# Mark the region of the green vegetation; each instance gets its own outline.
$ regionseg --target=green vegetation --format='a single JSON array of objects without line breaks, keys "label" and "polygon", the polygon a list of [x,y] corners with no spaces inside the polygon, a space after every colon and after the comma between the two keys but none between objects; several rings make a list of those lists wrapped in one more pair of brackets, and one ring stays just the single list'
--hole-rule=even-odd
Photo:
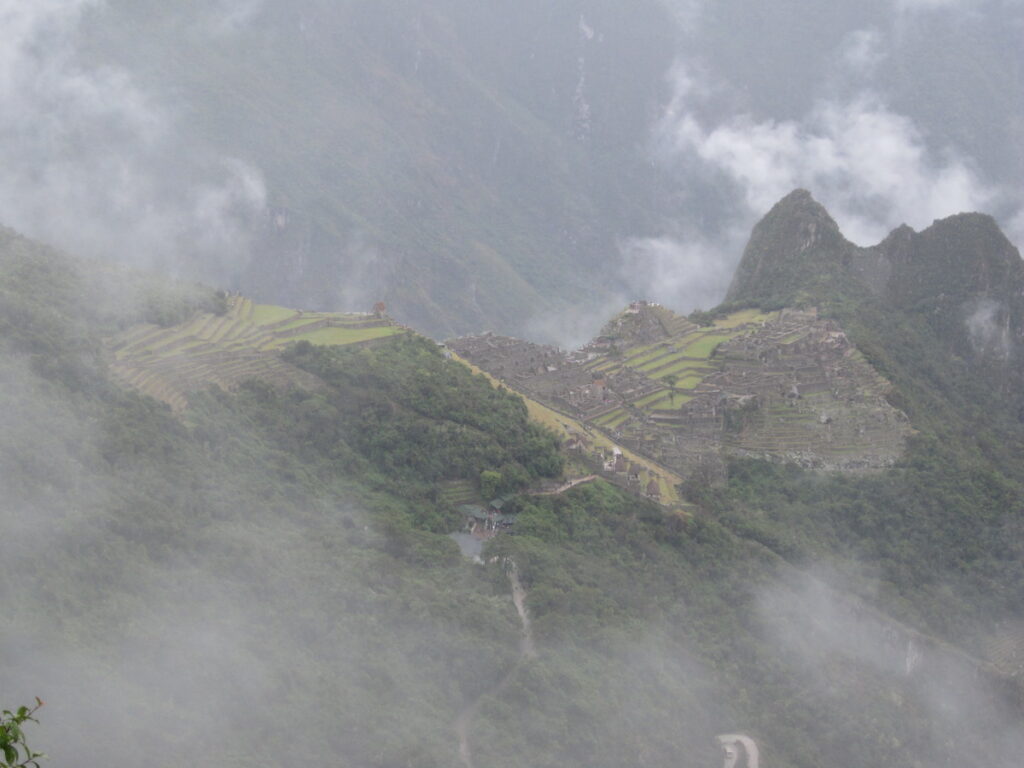
[{"label": "green vegetation", "polygon": [[630,418],[630,413],[624,410],[620,410],[615,412],[610,418],[602,422],[602,425],[607,429],[615,429]]},{"label": "green vegetation", "polygon": [[[919,430],[904,461],[890,472],[841,478],[755,461],[734,461],[725,486],[689,480],[692,514],[677,514],[598,481],[557,496],[518,495],[507,502],[516,526],[487,545],[484,567],[470,564],[447,535],[465,523],[453,506],[561,475],[560,438],[581,424],[509,393],[414,335],[401,333],[373,344],[324,347],[299,340],[280,361],[318,384],[307,389],[247,381],[233,395],[217,388],[196,394],[182,413],[111,383],[101,339],[129,327],[124,344],[148,344],[166,329],[138,327],[145,304],[102,313],[82,297],[87,278],[59,255],[14,239],[0,254],[0,410],[0,472],[4,481],[0,574],[5,611],[0,643],[23,652],[1,670],[21,688],[40,678],[66,711],[90,714],[47,735],[47,751],[111,766],[157,764],[414,766],[440,768],[458,764],[455,717],[481,696],[472,736],[478,764],[502,768],[576,766],[678,765],[682,754],[699,766],[717,764],[713,734],[741,730],[755,735],[774,765],[801,768],[841,755],[850,768],[903,764],[909,752],[924,764],[991,765],[1001,748],[999,720],[991,733],[929,706],[929,685],[826,643],[823,661],[803,653],[780,628],[808,601],[780,599],[803,569],[914,627],[979,654],[995,624],[1024,612],[1020,425],[1010,415],[1013,400],[956,360],[923,320],[852,303],[831,307],[869,358],[897,384],[896,398]],[[520,659],[520,625],[508,594],[502,557],[514,558],[525,584],[539,655]],[[212,294],[170,294],[156,300],[166,315],[189,321]],[[91,706],[113,692],[130,717]],[[644,467],[643,483],[658,473],[663,494],[669,474],[627,452]],[[247,320],[235,306],[203,325]],[[647,410],[671,400],[665,389],[643,398]],[[117,740],[95,738],[117,721]]]},{"label": "green vegetation", "polygon": [[611,429],[626,420],[629,416],[629,412],[622,408],[618,408],[593,420],[593,424],[607,429]]},{"label": "green vegetation", "polygon": [[0,715],[0,754],[4,755],[0,763],[0,768],[39,768],[39,760],[45,757],[44,753],[33,751],[27,744],[24,732],[24,725],[28,722],[38,722],[33,715],[43,706],[43,702],[37,698],[35,707],[31,708],[22,706],[15,710],[4,710]]},{"label": "green vegetation", "polygon": [[[504,491],[562,471],[555,437],[528,419],[522,401],[442,356],[433,342],[399,335],[374,347],[319,348],[299,342],[290,354],[294,364],[323,377],[319,392],[278,390],[253,381],[233,396],[217,391],[200,394],[181,420],[157,402],[114,386],[106,379],[100,337],[137,318],[93,314],[74,262],[20,240],[15,250],[0,250],[0,268],[16,302],[1,301],[0,405],[8,416],[0,440],[0,472],[4,479],[0,571],[5,611],[0,643],[25,651],[3,665],[4,680],[40,685],[70,714],[48,738],[48,752],[62,756],[87,753],[96,765],[348,763],[450,765],[457,759],[452,723],[463,702],[490,685],[515,656],[517,624],[500,572],[482,578],[445,535],[463,524],[439,494],[446,488],[473,489],[484,471],[499,473]],[[118,704],[108,710],[94,704],[114,691]],[[116,724],[118,739],[95,737]]]},{"label": "green vegetation", "polygon": [[706,359],[710,358],[715,348],[718,344],[732,337],[728,335],[720,335],[708,334],[691,343],[684,348],[683,353],[686,357]]},{"label": "green vegetation", "polygon": [[640,408],[651,405],[668,396],[669,392],[663,389],[657,391],[638,400],[633,403],[633,406]]},{"label": "green vegetation", "polygon": [[281,322],[295,315],[295,311],[284,307],[260,304],[254,306],[252,321],[258,325],[267,325]]},{"label": "green vegetation", "polygon": [[643,370],[645,364],[673,349],[673,347],[666,345],[656,345],[653,349],[649,350],[645,347],[641,347],[634,350],[634,355],[626,358],[622,363],[626,365]]},{"label": "green vegetation", "polygon": [[383,326],[373,328],[351,329],[337,327],[321,328],[287,339],[281,339],[273,341],[261,347],[263,349],[270,349],[279,348],[295,341],[306,341],[312,344],[334,346],[341,346],[388,337],[403,332],[399,328],[392,326]]},{"label": "green vegetation", "polygon": [[[684,360],[662,369],[648,373],[651,378],[657,380],[664,380],[671,376],[677,376],[682,373],[689,373],[702,370],[699,366],[695,366],[691,361]],[[703,376],[699,375],[694,375],[683,378],[681,385],[685,388],[693,388],[698,383],[703,380]],[[712,369],[702,369],[708,371]]]},{"label": "green vegetation", "polygon": [[632,366],[643,372],[647,373],[658,370],[663,367],[670,365],[674,363],[683,357],[683,353],[673,350],[670,351],[666,350],[666,352],[650,359],[644,363]]},{"label": "green vegetation", "polygon": [[[273,393],[261,392],[260,397],[280,403],[284,420],[290,414],[308,424],[313,433],[293,447],[297,454],[341,451],[336,430],[349,434],[353,454],[344,460],[365,463],[360,471],[366,477],[380,475],[380,484],[409,497],[435,495],[434,484],[445,480],[478,479],[486,470],[493,485],[483,496],[518,490],[536,478],[558,476],[562,470],[558,438],[529,419],[523,401],[455,363],[444,359],[433,341],[405,335],[388,344],[357,349],[318,347],[302,341],[284,355],[286,360],[326,381],[338,394],[328,396],[295,394],[279,400]],[[339,422],[320,434],[314,414],[323,411]],[[447,510],[438,507],[433,514],[442,518]]]}]

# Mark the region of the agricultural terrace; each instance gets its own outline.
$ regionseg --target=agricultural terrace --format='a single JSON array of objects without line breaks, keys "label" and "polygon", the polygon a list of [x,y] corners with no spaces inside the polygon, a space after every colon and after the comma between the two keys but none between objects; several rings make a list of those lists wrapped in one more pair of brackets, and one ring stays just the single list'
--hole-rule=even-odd
[{"label": "agricultural terrace", "polygon": [[[705,477],[722,476],[725,455],[781,458],[808,466],[861,472],[890,465],[900,455],[908,430],[906,417],[887,402],[888,383],[859,355],[835,320],[819,318],[816,309],[786,309],[771,313],[747,310],[726,315],[703,327],[656,304],[637,301],[608,322],[594,341],[573,353],[493,334],[454,339],[449,345],[463,357],[489,371],[526,396],[576,420],[592,434],[601,434],[618,446],[646,455],[657,467],[671,467],[678,473],[700,472]],[[638,473],[617,463],[616,473],[625,473],[634,484]],[[584,455],[594,458],[588,441],[569,439],[577,452],[581,441],[588,445]]]},{"label": "agricultural terrace", "polygon": [[[648,413],[675,410],[692,399],[692,392],[710,375],[721,369],[713,355],[720,344],[750,332],[777,317],[778,313],[766,313],[755,310],[744,310],[719,318],[709,327],[699,327],[662,309],[658,318],[666,332],[675,332],[657,343],[639,343],[617,347],[615,354],[602,354],[587,362],[584,367],[593,373],[611,377],[625,370],[632,370],[661,385],[659,389],[631,402],[632,408]],[[595,418],[590,422],[603,429],[613,430],[625,423],[631,415],[628,411],[618,409]]]},{"label": "agricultural terrace", "polygon": [[282,361],[278,352],[289,344],[304,341],[319,345],[340,346],[369,343],[402,333],[402,329],[387,317],[368,314],[348,314],[308,312],[270,305],[257,305],[245,297],[232,296],[225,314],[199,313],[184,323],[166,328],[153,325],[137,326],[106,340],[113,376],[121,383],[167,403],[177,412],[187,407],[187,393],[215,386],[230,391],[247,379],[259,379],[275,385],[317,387],[316,378]]},{"label": "agricultural terrace", "polygon": [[[661,493],[661,504],[679,509],[685,506],[678,494],[676,486],[682,483],[682,477],[639,454],[618,444],[605,433],[590,428],[578,420],[551,408],[521,393],[527,407],[530,418],[554,431],[565,440],[582,437],[590,444],[593,450],[598,450],[610,456],[616,451],[621,452],[629,462],[638,464],[642,468],[641,483],[645,485],[652,477],[658,483]],[[485,376],[496,386],[503,386],[502,382],[490,374],[453,353],[453,358],[465,365],[475,372]],[[590,470],[582,465],[578,468],[579,474],[589,474]],[[683,402],[677,397],[677,403]]]}]

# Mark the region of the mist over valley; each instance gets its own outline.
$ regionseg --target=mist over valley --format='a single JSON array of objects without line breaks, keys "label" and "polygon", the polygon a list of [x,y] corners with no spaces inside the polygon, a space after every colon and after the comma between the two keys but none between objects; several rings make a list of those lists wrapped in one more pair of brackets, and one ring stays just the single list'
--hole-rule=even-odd
[{"label": "mist over valley", "polygon": [[739,767],[1018,766],[1024,745],[1024,263],[1022,5],[1018,0],[873,0],[861,2],[650,0],[493,3],[458,0],[218,0],[209,3],[108,0],[0,1],[0,710],[0,766],[333,765],[360,768],[711,766]]}]

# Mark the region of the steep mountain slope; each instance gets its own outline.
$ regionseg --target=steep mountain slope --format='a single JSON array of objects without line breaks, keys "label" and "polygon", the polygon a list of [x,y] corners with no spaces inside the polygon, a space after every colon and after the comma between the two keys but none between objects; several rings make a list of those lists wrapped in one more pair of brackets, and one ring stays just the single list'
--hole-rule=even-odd
[{"label": "steep mountain slope", "polygon": [[856,247],[844,238],[837,224],[823,207],[815,201],[807,190],[796,190],[782,200],[755,226],[725,299],[726,304],[753,303],[782,306],[803,306],[841,293],[850,288],[846,273]]},{"label": "steep mountain slope", "polygon": [[[1013,683],[980,657],[991,646],[1007,659],[1007,618],[1020,614],[1024,593],[1016,529],[1022,496],[1012,477],[977,444],[939,445],[928,420],[898,467],[869,477],[835,477],[754,461],[731,463],[725,487],[691,481],[686,490],[699,506],[680,515],[599,481],[559,494],[513,496],[505,508],[519,517],[513,530],[488,544],[486,566],[472,565],[445,534],[462,525],[445,492],[495,471],[510,493],[562,471],[553,436],[529,423],[525,404],[412,334],[401,334],[369,346],[321,347],[297,341],[280,360],[320,382],[314,390],[251,380],[234,392],[193,392],[181,413],[114,383],[106,339],[147,319],[171,329],[207,312],[223,320],[237,310],[211,291],[180,287],[134,302],[141,277],[108,275],[8,233],[0,243],[0,373],[2,377],[0,590],[3,687],[18,699],[38,693],[49,702],[37,744],[86,766],[295,764],[452,766],[459,764],[459,715],[473,705],[472,756],[480,766],[716,765],[716,734],[750,733],[771,764],[804,768],[836,761],[855,768],[899,764],[908,752],[925,764],[981,767],[1021,747]],[[520,626],[502,559],[515,561],[533,622],[536,657],[520,654]],[[692,324],[655,311],[660,320],[621,331],[625,338],[693,331]],[[948,415],[953,409],[927,377],[919,385]]]},{"label": "steep mountain slope", "polygon": [[845,240],[831,216],[804,190],[796,190],[777,204],[755,228],[725,300],[729,306],[823,305],[850,321],[872,323],[895,312],[901,319],[895,324],[925,323],[934,339],[956,358],[994,373],[999,391],[1011,397],[1024,368],[1020,345],[1024,337],[1024,261],[991,217],[976,213],[955,215],[936,222],[919,234],[903,225],[876,246],[864,249]]},{"label": "steep mountain slope", "polygon": [[[672,316],[664,308],[638,303],[612,321],[591,345],[572,355],[489,336],[453,344],[509,384],[590,422],[622,442],[686,475],[688,495],[744,536],[751,536],[796,565],[820,564],[865,597],[878,599],[873,577],[882,580],[887,604],[911,615],[913,622],[984,653],[1002,623],[1013,623],[1021,608],[1018,520],[1022,448],[1020,366],[1015,336],[1022,286],[1020,257],[989,218],[974,213],[950,217],[918,235],[904,227],[874,248],[858,248],[845,239],[830,216],[806,191],[798,190],[779,202],[754,229],[725,305],[690,322],[670,331],[659,318]],[[855,481],[794,470],[793,465],[844,470],[892,465],[892,470]],[[987,338],[980,337],[976,307],[1003,307]],[[748,458],[765,458],[791,467],[771,469]],[[681,378],[665,388],[665,374],[675,366]],[[692,356],[702,336],[709,340],[699,361]],[[716,478],[726,481],[717,491],[707,483]],[[982,585],[998,572],[991,588]]]}]

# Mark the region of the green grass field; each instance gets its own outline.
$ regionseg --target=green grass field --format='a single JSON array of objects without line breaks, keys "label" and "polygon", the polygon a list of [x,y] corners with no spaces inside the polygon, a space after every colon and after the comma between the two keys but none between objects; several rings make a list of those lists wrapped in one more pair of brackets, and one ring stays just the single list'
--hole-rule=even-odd
[{"label": "green grass field", "polygon": [[749,309],[740,311],[719,319],[715,321],[713,328],[718,329],[732,329],[750,323],[761,323],[773,319],[778,316],[779,312],[765,313],[755,309]]},{"label": "green grass field", "polygon": [[624,412],[602,426],[608,429],[615,429],[628,419],[631,414]]},{"label": "green grass field", "polygon": [[[653,379],[658,380],[662,380],[669,375],[674,375],[679,376],[686,374],[689,376],[695,376],[701,379],[709,372],[715,369],[700,366],[692,361],[684,359],[672,366],[647,374]],[[682,385],[677,383],[677,387]]]},{"label": "green grass field", "polygon": [[636,367],[637,370],[646,373],[671,364],[684,357],[684,352],[677,351],[672,353],[654,358],[642,365]]},{"label": "green grass field", "polygon": [[628,415],[624,409],[619,408],[594,419],[593,423],[594,423],[600,426],[608,426],[611,422],[624,416]]},{"label": "green grass field", "polygon": [[688,357],[705,359],[709,359],[713,350],[719,343],[730,339],[733,335],[717,335],[712,334],[703,336],[687,345],[683,351],[683,354]]},{"label": "green grass field", "polygon": [[[165,402],[179,412],[187,407],[187,393],[213,385],[229,390],[248,378],[291,382],[303,377],[281,361],[275,351],[302,340],[324,346],[341,346],[383,339],[405,332],[389,320],[362,314],[355,315],[316,313],[300,314],[294,310],[270,305],[254,305],[249,299],[235,296],[229,299],[225,314],[200,313],[173,327],[141,326],[130,329],[107,340],[115,356],[114,373],[121,381]],[[320,323],[328,319],[333,325],[302,332],[304,325]]]},{"label": "green grass field", "polygon": [[666,389],[661,389],[640,399],[639,399],[632,403],[635,407],[643,408],[655,402],[668,395],[669,391]]},{"label": "green grass field", "polygon": [[692,396],[677,392],[674,399],[670,396],[654,404],[650,409],[654,411],[676,410],[682,405],[693,399]]},{"label": "green grass field", "polygon": [[282,321],[297,314],[295,310],[273,305],[255,305],[252,320],[255,325],[267,325]]},{"label": "green grass field", "polygon": [[680,406],[693,399],[692,396],[679,392],[672,393],[666,390],[659,399],[647,404],[643,409],[647,411],[666,411],[678,409]]},{"label": "green grass field", "polygon": [[260,349],[277,349],[298,341],[307,341],[313,344],[329,346],[341,346],[388,337],[401,333],[401,329],[391,326],[369,328],[355,328],[351,329],[335,327],[320,328],[301,335],[275,340],[265,345]]},{"label": "green grass field", "polygon": [[643,364],[660,356],[661,355],[674,349],[671,345],[665,344],[654,345],[653,349],[645,346],[632,351],[639,353],[626,358],[624,364],[634,368],[643,366]]}]

